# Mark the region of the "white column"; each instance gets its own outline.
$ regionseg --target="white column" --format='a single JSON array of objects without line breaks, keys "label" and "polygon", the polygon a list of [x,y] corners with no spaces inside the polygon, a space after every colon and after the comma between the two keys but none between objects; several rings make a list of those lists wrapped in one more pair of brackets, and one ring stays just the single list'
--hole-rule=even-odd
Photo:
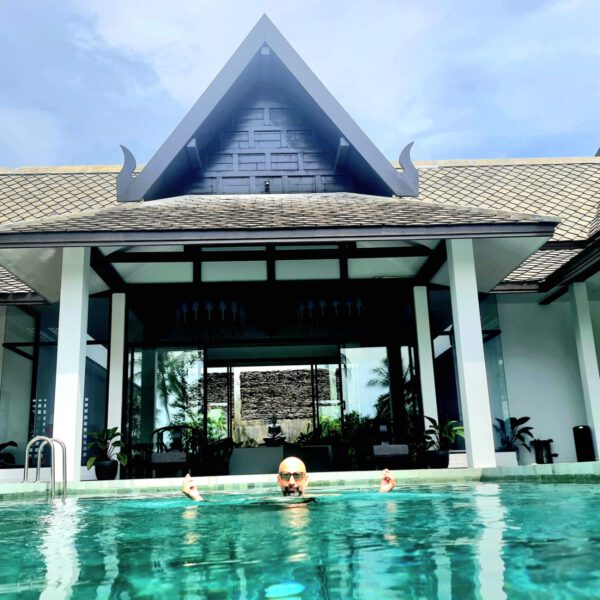
[{"label": "white column", "polygon": [[0,308],[0,384],[1,386],[3,368],[4,342],[5,338],[6,320],[6,305],[2,305]]},{"label": "white column", "polygon": [[449,274],[458,379],[465,435],[468,467],[492,467],[496,465],[492,423],[480,318],[479,304],[472,239],[447,240]]},{"label": "white column", "polygon": [[[415,286],[413,290],[419,364],[420,384],[423,408],[423,414],[432,418],[438,420],[437,402],[435,385],[434,370],[434,361],[430,327],[427,288],[426,286]],[[424,426],[429,427],[430,423],[426,422]]]},{"label": "white column", "polygon": [[[107,428],[117,427],[122,433],[122,416],[124,381],[125,340],[126,334],[125,328],[126,324],[126,297],[124,293],[113,293],[111,301],[111,319],[108,392],[107,421]],[[120,478],[120,465],[117,478]]]},{"label": "white column", "polygon": [[124,293],[116,293],[112,295],[111,318],[109,370],[107,428],[117,427],[120,432],[122,421],[123,388],[124,376],[125,342],[126,297]]},{"label": "white column", "polygon": [[[53,436],[65,442],[67,449],[67,481],[79,481],[81,474],[82,414],[85,374],[88,309],[90,248],[63,248],[57,355]],[[62,478],[61,452],[58,448],[55,455],[57,480]]]},{"label": "white column", "polygon": [[571,283],[571,300],[577,351],[587,420],[588,424],[592,430],[597,456],[600,449],[600,378],[588,297],[586,283],[582,282]]}]

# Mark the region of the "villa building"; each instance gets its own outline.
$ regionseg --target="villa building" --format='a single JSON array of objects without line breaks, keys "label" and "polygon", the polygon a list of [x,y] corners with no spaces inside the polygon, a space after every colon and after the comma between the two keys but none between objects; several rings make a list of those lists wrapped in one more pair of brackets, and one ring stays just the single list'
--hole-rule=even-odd
[{"label": "villa building", "polygon": [[[595,448],[600,448],[600,215],[600,157],[442,161],[413,164],[406,140],[398,164],[387,161],[266,17],[262,18],[176,129],[142,169],[125,147],[123,168],[98,166],[2,169],[0,177],[0,443],[14,439],[14,464],[23,466],[26,441],[39,434],[62,438],[68,449],[68,480],[93,477],[86,469],[88,433],[118,426],[130,453],[130,464],[121,477],[156,475],[168,459],[144,466],[140,456],[153,454],[157,429],[180,427],[196,433],[198,448],[229,437],[247,447],[264,442],[272,414],[290,443],[318,428],[350,428],[350,415],[377,423],[370,446],[409,444],[423,428],[423,416],[463,421],[468,466],[496,466],[499,444],[493,420],[528,416],[536,439],[552,439],[556,462],[577,461],[573,427],[589,426]],[[520,450],[521,463],[533,462],[535,454]],[[0,480],[8,478],[15,469],[1,469]]]}]

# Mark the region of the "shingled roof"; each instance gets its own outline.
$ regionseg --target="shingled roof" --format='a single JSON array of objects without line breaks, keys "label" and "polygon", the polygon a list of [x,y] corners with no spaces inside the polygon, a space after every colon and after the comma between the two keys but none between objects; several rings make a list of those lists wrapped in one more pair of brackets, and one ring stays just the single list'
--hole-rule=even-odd
[{"label": "shingled roof", "polygon": [[[600,157],[583,158],[479,160],[467,161],[441,161],[417,163],[421,181],[419,200],[426,200],[429,212],[431,203],[461,207],[487,208],[493,211],[557,215],[561,220],[552,239],[556,242],[587,240],[600,200]],[[56,216],[120,206],[116,198],[116,177],[121,167],[110,166],[86,167],[64,167],[0,169],[0,223],[19,223]],[[507,281],[540,281],[578,253],[576,248],[566,250],[540,250],[507,278]],[[265,195],[246,199],[250,203],[263,202]],[[305,206],[303,220],[312,212]],[[398,200],[394,198],[392,206],[399,208]],[[28,223],[27,226],[40,227],[40,223]],[[63,221],[51,219],[56,227]],[[220,197],[212,196],[213,201]]]},{"label": "shingled roof", "polygon": [[600,199],[600,157],[580,158],[480,160],[468,161],[441,161],[426,163],[418,163],[421,185],[420,199],[447,204],[482,207],[520,212],[557,215],[562,220],[554,235],[552,241],[574,241],[587,239]]},{"label": "shingled roof", "polygon": [[77,232],[101,233],[211,231],[238,230],[242,231],[269,230],[372,228],[427,228],[445,226],[450,230],[454,226],[503,225],[526,225],[549,224],[548,233],[557,222],[556,218],[467,206],[459,207],[403,198],[388,198],[340,192],[327,194],[295,194],[184,196],[156,201],[123,204],[69,215],[49,217],[38,220],[5,224],[0,229],[0,243],[10,234],[59,234]]}]

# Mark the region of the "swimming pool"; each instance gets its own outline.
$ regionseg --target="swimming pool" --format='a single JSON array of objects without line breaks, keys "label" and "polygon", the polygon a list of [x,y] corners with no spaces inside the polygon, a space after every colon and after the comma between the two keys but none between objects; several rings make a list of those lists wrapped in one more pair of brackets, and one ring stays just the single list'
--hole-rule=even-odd
[{"label": "swimming pool", "polygon": [[4,598],[134,598],[169,597],[255,599],[278,597],[310,599],[323,598],[600,598],[600,486],[580,484],[474,483],[470,484],[411,486],[383,495],[370,490],[311,490],[320,497],[318,503],[301,505],[273,494],[213,494],[206,503],[193,503],[182,497],[107,499],[68,499],[67,503],[0,503],[0,594]]}]

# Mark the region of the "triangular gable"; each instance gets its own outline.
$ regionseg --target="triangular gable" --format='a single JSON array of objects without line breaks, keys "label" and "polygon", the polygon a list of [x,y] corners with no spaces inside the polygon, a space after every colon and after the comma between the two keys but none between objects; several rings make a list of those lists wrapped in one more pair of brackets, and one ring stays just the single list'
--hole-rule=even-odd
[{"label": "triangular gable", "polygon": [[140,173],[134,177],[135,160],[132,154],[124,147],[125,164],[116,182],[119,201],[133,201],[163,197],[165,193],[174,195],[169,181],[176,180],[182,171],[189,168],[191,157],[196,154],[198,165],[203,164],[197,145],[208,142],[205,136],[210,132],[215,136],[215,119],[221,118],[230,107],[233,90],[237,90],[238,97],[245,78],[256,77],[256,68],[252,69],[261,54],[273,53],[297,88],[302,91],[313,113],[318,112],[327,118],[330,132],[337,132],[337,156],[335,161],[347,154],[351,157],[351,170],[369,182],[369,192],[381,195],[418,196],[418,174],[410,159],[410,145],[405,148],[399,160],[404,171],[399,174],[323,85],[268,18],[264,14],[238,49],[185,117]]}]

